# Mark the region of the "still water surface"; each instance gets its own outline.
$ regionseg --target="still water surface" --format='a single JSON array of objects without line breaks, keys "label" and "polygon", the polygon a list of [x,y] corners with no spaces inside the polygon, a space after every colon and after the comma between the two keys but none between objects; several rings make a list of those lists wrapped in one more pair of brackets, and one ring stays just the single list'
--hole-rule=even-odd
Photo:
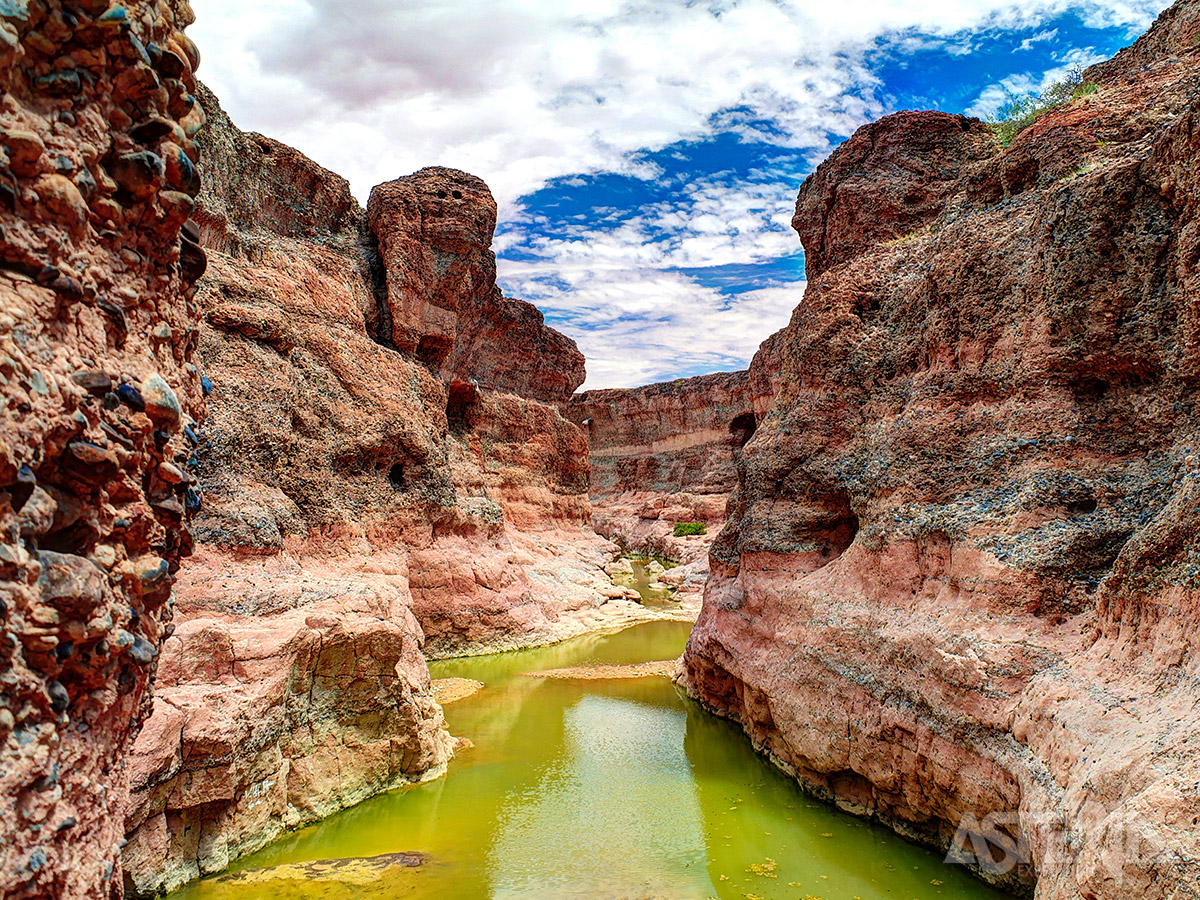
[{"label": "still water surface", "polygon": [[[566,666],[622,664],[672,658],[682,651],[690,625],[662,621],[540,649],[432,663],[433,678],[466,677],[487,683],[480,692],[445,707],[451,731],[476,743],[453,761],[447,778],[382,795],[294,833],[235,864],[234,870],[280,867],[248,884],[209,879],[177,893],[178,900],[245,900],[397,898],[567,900],[807,900],[997,900],[1001,897],[937,855],[807,798],[791,780],[753,753],[741,732],[687,700],[664,678],[580,682],[529,677],[523,673]],[[418,868],[359,873],[349,866],[318,876],[292,863],[416,850],[429,858]]]}]

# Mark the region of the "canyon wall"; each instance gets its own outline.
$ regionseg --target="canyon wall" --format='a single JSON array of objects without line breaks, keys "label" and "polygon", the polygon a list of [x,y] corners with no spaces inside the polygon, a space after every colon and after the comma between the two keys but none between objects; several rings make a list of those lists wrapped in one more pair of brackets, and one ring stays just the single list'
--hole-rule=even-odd
[{"label": "canyon wall", "polygon": [[1200,712],[1200,578],[1196,499],[1200,494],[1200,445],[1195,392],[1200,370],[1200,2],[1172,6],[1138,44],[1083,74],[1096,89],[1044,115],[1004,148],[980,121],[938,113],[897,113],[858,131],[802,185],[793,222],[807,251],[808,289],[782,340],[781,390],[740,459],[728,524],[714,544],[704,607],[685,656],[684,684],[708,707],[741,723],[756,745],[822,797],[952,851],[987,877],[1049,900],[1194,897],[1200,874]]},{"label": "canyon wall", "polygon": [[85,0],[70,6],[16,0],[0,4],[0,376],[0,615],[4,628],[0,657],[0,792],[7,802],[0,830],[0,894],[7,898],[108,898],[121,896],[122,813],[128,788],[127,751],[150,709],[150,690],[172,617],[172,587],[182,558],[190,553],[187,459],[192,428],[202,411],[200,378],[196,368],[198,309],[189,286],[203,269],[203,254],[181,231],[194,206],[198,148],[193,138],[204,117],[190,92],[199,54],[181,31],[194,19],[184,0],[142,0],[119,6]]},{"label": "canyon wall", "polygon": [[[706,574],[710,543],[725,522],[727,500],[736,483],[736,462],[770,405],[776,389],[782,331],[762,343],[750,371],[719,373],[632,388],[585,391],[573,397],[563,413],[587,433],[591,468],[590,491],[593,524],[597,532],[632,550],[655,553],[678,560],[684,565],[669,577],[680,589],[700,591]],[[704,522],[707,532],[703,535],[676,537],[673,533],[676,522]]]},{"label": "canyon wall", "polygon": [[153,716],[134,749],[125,859],[130,895],[148,895],[220,869],[282,833],[394,786],[441,774],[453,747],[430,689],[425,657],[536,644],[578,633],[598,621],[636,616],[641,608],[620,599],[601,569],[616,550],[588,526],[586,438],[545,400],[564,399],[583,379],[582,358],[571,341],[547,328],[535,309],[498,293],[490,244],[497,209],[483,181],[450,169],[428,169],[376,188],[366,212],[354,201],[346,181],[277,141],[237,130],[212,95],[198,88],[206,110],[204,188],[195,217],[210,262],[197,297],[204,317],[198,337],[209,415],[187,463],[194,477],[196,552],[179,579],[176,634],[164,646]]}]

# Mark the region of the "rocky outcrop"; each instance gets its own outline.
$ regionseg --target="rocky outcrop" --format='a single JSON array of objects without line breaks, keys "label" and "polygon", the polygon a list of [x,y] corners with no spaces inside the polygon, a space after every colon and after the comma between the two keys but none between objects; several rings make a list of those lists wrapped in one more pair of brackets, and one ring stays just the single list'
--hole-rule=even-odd
[{"label": "rocky outcrop", "polygon": [[589,437],[593,496],[600,497],[644,491],[665,495],[689,492],[701,495],[726,495],[736,482],[735,454],[753,434],[762,411],[756,409],[747,371],[707,375],[635,388],[586,391],[573,397],[567,415],[584,428]]},{"label": "rocky outcrop", "polygon": [[367,220],[379,248],[386,291],[375,333],[382,339],[445,375],[488,389],[551,403],[564,403],[585,378],[584,358],[572,340],[545,326],[542,315],[533,305],[504,297],[497,286],[495,257],[490,248],[496,221],[496,204],[484,181],[457,170],[432,167],[374,188],[368,205]]},{"label": "rocky outcrop", "polygon": [[172,587],[181,558],[190,553],[188,482],[182,465],[202,404],[195,365],[197,309],[187,288],[203,268],[203,254],[179,232],[193,209],[198,149],[192,138],[204,115],[189,93],[198,54],[181,30],[193,20],[186,2],[78,3],[67,13],[59,5],[21,2],[0,3],[0,371],[0,615],[4,628],[0,659],[0,788],[6,812],[0,828],[0,892],[7,898],[105,898],[121,895],[121,812],[127,790],[126,753],[149,710],[149,690],[172,616]]},{"label": "rocky outcrop", "polygon": [[431,169],[375,190],[369,217],[353,199],[345,181],[282,144],[234,128],[212,95],[202,92],[210,122],[199,137],[205,148],[205,189],[195,216],[211,263],[197,295],[204,314],[199,343],[210,413],[189,464],[199,483],[195,554],[179,583],[178,630],[165,647],[154,714],[135,748],[125,856],[131,894],[146,895],[221,869],[282,833],[393,786],[441,774],[452,747],[430,689],[425,657],[560,640],[600,619],[633,615],[641,607],[614,599],[602,568],[615,551],[588,526],[586,438],[554,408],[536,400],[568,394],[583,377],[575,345],[543,325],[540,315],[496,291],[490,243],[496,208],[484,183],[458,171]]},{"label": "rocky outcrop", "polygon": [[[713,374],[629,389],[593,390],[574,395],[564,414],[587,433],[591,468],[590,491],[594,528],[626,548],[663,555],[684,563],[671,574],[681,588],[699,591],[707,574],[707,555],[713,538],[724,523],[727,499],[736,482],[736,461],[768,408],[775,392],[781,332],[762,343],[750,371]],[[676,522],[704,522],[707,534],[677,538],[673,533]]]},{"label": "rocky outcrop", "polygon": [[978,121],[936,113],[900,113],[865,127],[826,161],[801,189],[794,222],[808,253],[808,288],[783,340],[780,393],[741,457],[729,523],[714,545],[703,612],[687,648],[685,683],[707,706],[740,722],[757,745],[818,793],[924,841],[951,847],[988,877],[1058,899],[1193,896],[1200,873],[1197,646],[1200,588],[1196,538],[1198,341],[1200,2],[1185,0],[1164,13],[1147,38],[1084,75],[1096,91],[1046,114],[1003,149]]}]

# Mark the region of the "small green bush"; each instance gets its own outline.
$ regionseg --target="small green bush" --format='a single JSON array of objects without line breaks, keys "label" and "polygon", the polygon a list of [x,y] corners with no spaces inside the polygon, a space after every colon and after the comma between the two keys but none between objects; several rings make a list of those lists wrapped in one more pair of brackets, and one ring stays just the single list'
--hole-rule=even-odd
[{"label": "small green bush", "polygon": [[1081,67],[1076,66],[1065,79],[1052,85],[1040,94],[1010,95],[1007,103],[1001,107],[996,116],[989,124],[1002,146],[1008,147],[1018,134],[1027,128],[1048,111],[1097,92],[1097,84],[1083,80]]},{"label": "small green bush", "polygon": [[675,537],[678,537],[706,534],[706,527],[704,522],[675,522],[673,533]]}]

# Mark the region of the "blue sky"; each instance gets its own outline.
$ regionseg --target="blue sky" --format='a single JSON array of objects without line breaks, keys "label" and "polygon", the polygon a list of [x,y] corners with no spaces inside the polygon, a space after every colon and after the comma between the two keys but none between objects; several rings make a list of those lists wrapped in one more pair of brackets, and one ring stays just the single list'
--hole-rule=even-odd
[{"label": "blue sky", "polygon": [[1072,68],[1106,58],[1135,39],[1167,4],[1160,0],[958,0],[861,0],[851,5],[818,0],[591,0],[585,4],[531,0],[262,0],[247,13],[243,0],[193,0],[199,21],[189,31],[205,55],[201,72],[239,126],[287,141],[348,179],[362,201],[374,184],[435,164],[464,168],[489,182],[501,208],[496,240],[501,285],[508,294],[539,304],[550,323],[576,339],[588,360],[588,388],[628,386],[745,366],[761,341],[783,325],[803,294],[803,253],[789,224],[799,183],[837,144],[866,122],[900,109],[930,108],[988,117],[1013,93],[1041,90]]}]

